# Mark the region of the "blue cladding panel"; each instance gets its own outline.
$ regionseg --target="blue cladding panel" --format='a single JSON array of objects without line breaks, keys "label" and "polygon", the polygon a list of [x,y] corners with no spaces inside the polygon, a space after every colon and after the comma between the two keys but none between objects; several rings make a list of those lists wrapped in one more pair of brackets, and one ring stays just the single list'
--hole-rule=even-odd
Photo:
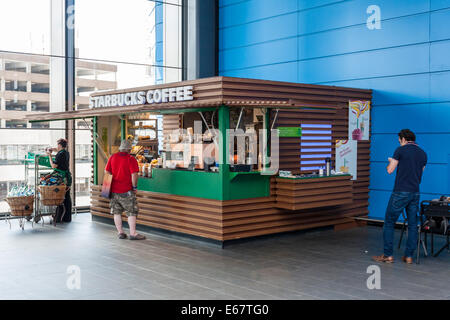
[{"label": "blue cladding panel", "polygon": [[[407,104],[405,105],[381,106],[376,106],[372,108],[372,123],[377,122],[378,126],[372,127],[372,134],[383,133],[397,133],[404,128],[408,128],[417,133],[429,132],[432,129],[439,130],[439,128],[429,128],[430,112],[430,104],[417,104],[411,105]],[[400,114],[408,114],[408,117],[405,117],[400,120],[396,117]]]},{"label": "blue cladding panel", "polygon": [[431,0],[431,10],[437,10],[441,9],[450,8],[450,0]]},{"label": "blue cladding panel", "polygon": [[444,10],[431,13],[431,25],[430,36],[432,41],[448,39],[450,38],[450,30],[449,26],[450,16],[450,9],[446,9],[448,10]]},{"label": "blue cladding panel", "polygon": [[155,18],[156,24],[160,23],[162,24],[164,20],[164,16],[163,9],[164,8],[162,3],[156,3],[155,8]]},{"label": "blue cladding panel", "polygon": [[299,0],[298,3],[298,9],[301,10],[311,9],[313,8],[335,4],[339,2],[341,2],[344,0],[313,0],[315,1],[307,0]]},{"label": "blue cladding panel", "polygon": [[298,56],[299,60],[308,59],[316,57],[326,56],[382,48],[427,42],[429,34],[428,32],[429,18],[429,14],[422,14],[415,16],[407,17],[403,19],[395,19],[384,22],[381,29],[376,32],[367,28],[365,24],[342,29],[332,30],[328,32],[312,34],[299,37],[299,42],[298,46],[299,50]]},{"label": "blue cladding panel", "polygon": [[219,49],[221,50],[243,46],[247,46],[253,44],[290,37],[295,37],[297,34],[296,30],[297,22],[297,14],[295,13],[272,18],[265,20],[223,29],[220,29],[219,34],[221,45]]},{"label": "blue cladding panel", "polygon": [[447,163],[447,190],[448,190],[447,194],[449,194],[450,192],[450,153],[448,154]]},{"label": "blue cladding panel", "polygon": [[450,83],[450,71],[439,73],[432,73],[430,76],[430,101],[437,102],[446,101],[450,101],[450,89],[449,91]]},{"label": "blue cladding panel", "polygon": [[431,72],[450,70],[450,40],[432,43],[430,49],[430,59],[431,63],[430,68]]},{"label": "blue cladding panel", "polygon": [[395,174],[389,175],[386,170],[387,161],[383,162],[371,162],[371,188],[381,190],[379,189],[390,191],[393,189],[395,178]]},{"label": "blue cladding panel", "polygon": [[[441,132],[450,133],[450,105],[449,101],[444,103],[435,103],[430,105],[430,119],[428,127],[430,132]],[[449,152],[450,154],[450,149]]]},{"label": "blue cladding panel", "polygon": [[222,7],[231,5],[236,4],[242,2],[249,1],[251,0],[219,0],[219,7]]},{"label": "blue cladding panel", "polygon": [[[425,169],[420,187],[421,193],[445,194],[449,192],[448,188],[447,173],[447,165],[437,164],[428,164]],[[395,179],[395,173],[389,175],[386,171],[387,162],[380,163],[376,162],[371,162],[371,189],[377,190],[392,191]]]},{"label": "blue cladding panel", "polygon": [[312,83],[316,83],[328,81],[335,81],[349,79],[355,79],[372,77],[389,76],[412,73],[422,73],[428,71],[429,59],[429,44],[418,45],[401,47],[382,50],[361,52],[348,55],[342,55],[304,61],[299,62],[299,82]]},{"label": "blue cladding panel", "polygon": [[[427,72],[423,74],[419,74],[403,76],[386,77],[382,77],[371,79],[353,80],[327,83],[326,81],[323,84],[358,88],[373,89],[373,101],[374,105],[387,105],[398,104],[421,103],[425,103],[429,102],[430,91],[429,87],[430,81],[430,76]],[[399,114],[399,118],[404,116]]]},{"label": "blue cladding panel", "polygon": [[252,0],[250,1],[241,2],[230,6],[224,7],[221,11],[221,18],[219,22],[219,27],[223,28],[239,24],[248,23],[257,20],[264,19],[279,15],[295,12],[297,11],[297,0],[283,0],[281,5],[279,1],[267,0]]},{"label": "blue cladding panel", "polygon": [[297,38],[290,38],[282,40],[268,42],[249,47],[231,49],[224,52],[219,52],[219,62],[220,60],[219,70],[221,71],[225,68],[228,70],[233,69],[246,68],[254,66],[270,64],[293,61],[297,60],[296,50],[297,50]]},{"label": "blue cladding panel", "polygon": [[[304,0],[288,1],[286,6],[280,4],[279,0],[248,1],[222,0],[219,18],[221,26],[230,25],[219,30],[220,53],[220,75],[312,83],[373,89],[371,175],[369,216],[383,220],[385,210],[394,182],[394,176],[389,176],[386,172],[387,159],[398,145],[397,134],[400,129],[409,128],[416,132],[418,142],[427,152],[429,159],[421,187],[422,199],[436,198],[439,194],[450,193],[450,27],[450,0],[380,0],[375,3],[370,0]],[[370,30],[366,28],[367,7],[374,4],[381,8],[381,30]]]},{"label": "blue cladding panel", "polygon": [[[396,133],[403,128],[409,128],[418,134],[427,133],[446,133],[450,132],[450,103],[417,104],[386,106],[376,106],[372,108],[372,121],[378,125],[373,126],[372,133]],[[407,115],[407,117],[398,118],[398,114]]]},{"label": "blue cladding panel", "polygon": [[242,69],[231,71],[222,71],[220,74],[224,76],[230,76],[243,78],[268,79],[279,81],[297,82],[297,62],[293,62],[291,63],[287,63],[264,66],[246,69]]},{"label": "blue cladding panel", "polygon": [[[446,164],[448,155],[450,151],[450,134],[441,134],[443,133],[436,134],[425,133],[421,134],[417,134],[417,142],[422,149],[428,154],[428,163],[441,164]],[[399,146],[397,133],[393,133],[391,134],[374,134],[372,137],[371,161],[386,162],[387,166],[387,158],[392,156],[395,149]]]},{"label": "blue cladding panel", "polygon": [[[369,194],[370,198],[369,210],[370,212],[370,217],[374,219],[380,220],[384,220],[385,212],[391,193],[391,191],[371,190]],[[420,201],[425,200],[434,199],[438,198],[440,194],[436,194],[428,193],[421,192],[421,196]]]},{"label": "blue cladding panel", "polygon": [[408,0],[379,0],[375,2],[372,0],[358,0],[354,1],[343,1],[331,6],[325,6],[299,12],[299,34],[306,34],[318,32],[360,24],[365,24],[369,16],[366,11],[369,6],[375,4],[380,7],[382,20],[420,13],[427,12],[429,8],[429,1],[415,0],[414,1]]},{"label": "blue cladding panel", "polygon": [[385,213],[386,207],[390,197],[391,193],[390,191],[372,190],[371,190],[369,194],[370,200],[369,205],[369,209],[370,217],[375,219],[384,220]]},{"label": "blue cladding panel", "polygon": [[[155,39],[156,43],[155,50],[155,63],[160,66],[164,65],[164,44],[163,23],[164,13],[163,8],[164,8],[162,3],[156,3],[155,8]],[[156,84],[164,83],[164,73],[162,67],[155,67],[155,80]]]},{"label": "blue cladding panel", "polygon": [[427,165],[423,175],[422,183],[420,187],[421,188],[421,192],[426,193],[430,193],[438,195],[443,194],[448,194],[450,191],[448,187],[448,179],[447,181],[448,173],[447,175],[448,165],[446,164],[431,164]]}]

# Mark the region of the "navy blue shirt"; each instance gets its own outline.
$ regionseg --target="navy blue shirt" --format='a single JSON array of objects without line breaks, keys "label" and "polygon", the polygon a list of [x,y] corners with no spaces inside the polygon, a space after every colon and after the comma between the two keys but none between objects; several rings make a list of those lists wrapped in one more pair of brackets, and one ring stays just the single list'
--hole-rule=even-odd
[{"label": "navy blue shirt", "polygon": [[399,147],[395,150],[393,158],[399,161],[398,163],[396,177],[395,179],[394,192],[419,192],[419,186],[420,185],[424,167],[427,163],[427,155],[419,146],[413,143],[409,143]]},{"label": "navy blue shirt", "polygon": [[56,154],[54,164],[57,164],[57,169],[63,170],[65,171],[69,170],[69,162],[70,156],[68,151],[64,149],[62,149]]}]

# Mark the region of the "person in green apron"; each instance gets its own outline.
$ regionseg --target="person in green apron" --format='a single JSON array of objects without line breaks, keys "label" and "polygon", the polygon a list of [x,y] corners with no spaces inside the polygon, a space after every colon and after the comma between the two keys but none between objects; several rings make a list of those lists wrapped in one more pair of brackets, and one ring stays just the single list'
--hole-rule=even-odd
[{"label": "person in green apron", "polygon": [[[67,146],[67,140],[62,138],[57,141],[57,149],[48,149],[47,153],[49,156],[51,166],[54,170],[54,175],[59,175],[66,186],[69,187],[72,185],[72,176],[69,170],[70,153],[66,150]],[[57,207],[56,222],[71,222],[72,212],[72,203],[69,190],[67,190],[63,204],[63,207]],[[54,162],[51,155],[53,151],[57,151]],[[64,210],[60,209],[64,208]]]}]

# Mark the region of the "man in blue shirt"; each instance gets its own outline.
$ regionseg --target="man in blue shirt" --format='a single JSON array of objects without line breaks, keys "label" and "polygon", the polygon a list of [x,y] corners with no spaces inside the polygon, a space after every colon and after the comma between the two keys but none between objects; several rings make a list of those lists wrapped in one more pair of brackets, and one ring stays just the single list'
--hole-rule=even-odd
[{"label": "man in blue shirt", "polygon": [[384,247],[384,254],[373,257],[374,261],[391,263],[394,262],[393,253],[394,226],[403,210],[406,210],[408,222],[408,236],[405,254],[401,259],[408,264],[412,263],[412,257],[416,248],[418,228],[417,227],[417,214],[419,210],[419,200],[420,198],[419,187],[424,169],[427,162],[427,155],[415,142],[415,135],[410,129],[403,129],[398,133],[400,146],[396,149],[392,158],[388,158],[389,164],[386,171],[390,174],[397,170],[394,188],[389,201],[386,211],[383,231]]}]

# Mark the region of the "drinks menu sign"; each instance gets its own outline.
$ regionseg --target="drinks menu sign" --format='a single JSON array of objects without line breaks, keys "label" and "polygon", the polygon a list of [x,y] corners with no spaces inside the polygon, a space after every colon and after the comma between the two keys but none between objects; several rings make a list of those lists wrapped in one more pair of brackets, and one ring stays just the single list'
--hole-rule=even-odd
[{"label": "drinks menu sign", "polygon": [[337,172],[347,173],[352,175],[352,180],[357,180],[357,140],[336,140],[336,162],[335,164]]},{"label": "drinks menu sign", "polygon": [[370,101],[365,101],[357,100],[355,101],[349,101],[349,139],[354,140],[369,140],[369,135],[370,113]]}]

